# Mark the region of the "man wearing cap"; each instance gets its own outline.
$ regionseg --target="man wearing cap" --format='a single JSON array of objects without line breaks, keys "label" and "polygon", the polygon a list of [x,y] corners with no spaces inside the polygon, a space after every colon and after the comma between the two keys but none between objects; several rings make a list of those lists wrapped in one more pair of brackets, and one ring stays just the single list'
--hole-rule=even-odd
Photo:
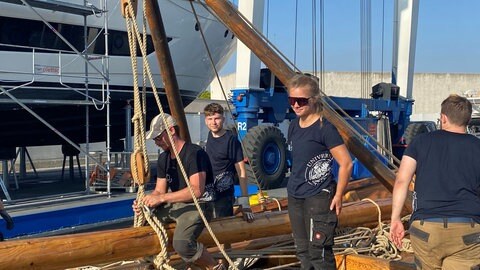
[{"label": "man wearing cap", "polygon": [[[153,192],[145,197],[141,203],[134,202],[133,208],[136,213],[140,213],[140,205],[155,209],[153,213],[163,222],[176,221],[176,226],[173,237],[173,247],[186,263],[193,263],[211,269],[222,269],[204,247],[197,240],[205,226],[198,212],[186,183],[188,180],[195,195],[199,202],[205,216],[209,220],[212,214],[212,203],[214,196],[212,168],[207,154],[200,146],[186,142],[179,137],[179,129],[174,118],[168,114],[164,114],[165,122],[161,115],[157,115],[152,121],[146,138],[154,140],[156,145],[165,150],[160,155],[157,162],[157,179],[156,186]],[[179,167],[181,162],[189,179],[185,179]],[[176,158],[172,148],[175,148],[180,158],[180,163]],[[172,143],[167,133],[167,128],[172,136]]]}]

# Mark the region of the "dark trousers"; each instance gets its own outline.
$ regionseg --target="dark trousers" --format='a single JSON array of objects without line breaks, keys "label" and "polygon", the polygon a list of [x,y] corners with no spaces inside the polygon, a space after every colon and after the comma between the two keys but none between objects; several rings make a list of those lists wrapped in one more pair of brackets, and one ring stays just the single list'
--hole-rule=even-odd
[{"label": "dark trousers", "polygon": [[334,231],[337,223],[337,217],[335,212],[329,209],[330,203],[333,196],[332,192],[327,192],[324,191],[311,197],[307,198],[295,198],[291,196],[288,197],[288,209],[291,226],[297,250],[297,258],[301,261],[302,269],[329,270],[336,268],[335,260],[332,248],[333,244]]},{"label": "dark trousers", "polygon": [[230,217],[234,215],[233,210],[234,200],[235,200],[233,196],[224,196],[219,198],[214,202],[213,217],[213,218]]}]

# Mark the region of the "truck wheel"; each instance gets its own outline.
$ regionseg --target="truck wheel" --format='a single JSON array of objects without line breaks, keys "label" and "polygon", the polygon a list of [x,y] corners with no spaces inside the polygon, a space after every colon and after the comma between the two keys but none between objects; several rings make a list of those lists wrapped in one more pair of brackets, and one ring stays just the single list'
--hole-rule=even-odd
[{"label": "truck wheel", "polygon": [[419,123],[411,122],[407,127],[404,133],[404,138],[405,142],[407,145],[411,143],[415,136],[416,136],[423,133],[428,133],[429,131],[427,127],[424,123]]},{"label": "truck wheel", "polygon": [[286,141],[283,135],[279,129],[273,126],[255,126],[248,131],[244,138],[243,143],[245,155],[248,159],[247,169],[247,175],[249,179],[257,179],[261,187],[265,189],[278,187],[284,181],[286,170]]}]

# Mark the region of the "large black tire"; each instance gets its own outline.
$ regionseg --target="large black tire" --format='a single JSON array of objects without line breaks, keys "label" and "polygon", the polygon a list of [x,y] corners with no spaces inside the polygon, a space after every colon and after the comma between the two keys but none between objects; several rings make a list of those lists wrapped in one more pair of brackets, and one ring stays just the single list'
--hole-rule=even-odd
[{"label": "large black tire", "polygon": [[275,188],[279,186],[285,178],[286,170],[286,142],[285,138],[279,129],[273,126],[257,126],[250,129],[243,139],[244,153],[248,159],[247,172],[248,179],[257,179],[260,185],[264,189]]},{"label": "large black tire", "polygon": [[425,124],[420,122],[421,123],[411,122],[407,127],[404,133],[404,138],[405,142],[407,145],[411,143],[415,136],[416,136],[423,133],[428,133],[429,131],[426,125]]}]

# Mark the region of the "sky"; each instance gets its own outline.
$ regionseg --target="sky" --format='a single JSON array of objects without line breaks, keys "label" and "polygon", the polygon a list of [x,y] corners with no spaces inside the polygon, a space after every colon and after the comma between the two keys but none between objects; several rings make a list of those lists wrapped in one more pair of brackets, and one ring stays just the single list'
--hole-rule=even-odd
[{"label": "sky", "polygon": [[[480,73],[480,0],[420,0],[419,9],[415,63],[415,72],[436,73]],[[293,62],[303,71],[313,70],[312,27],[312,0],[265,0],[264,34],[273,43]],[[361,51],[360,6],[361,0],[323,0],[324,6],[324,59],[325,71],[361,71]],[[371,0],[371,20],[372,72],[390,72],[392,68],[393,16],[393,0]],[[235,71],[235,61],[234,56],[220,72],[224,74]],[[317,11],[317,48],[320,43],[319,19],[320,15]],[[320,69],[320,58],[317,62],[317,69]],[[318,11],[320,0],[316,0]],[[295,35],[295,24],[297,29]]]}]

